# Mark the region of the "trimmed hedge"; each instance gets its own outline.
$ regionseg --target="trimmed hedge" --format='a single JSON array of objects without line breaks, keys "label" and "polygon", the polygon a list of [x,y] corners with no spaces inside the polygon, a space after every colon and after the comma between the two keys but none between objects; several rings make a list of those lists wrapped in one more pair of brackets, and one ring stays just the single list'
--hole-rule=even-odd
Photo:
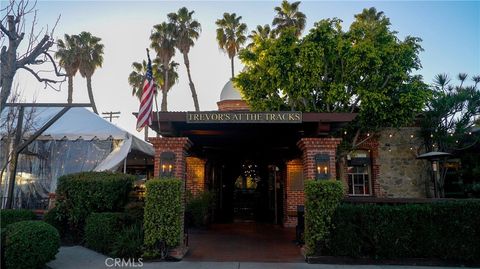
[{"label": "trimmed hedge", "polygon": [[0,210],[0,228],[5,228],[10,224],[21,221],[30,220],[34,220],[36,219],[36,215],[30,210],[22,209],[4,209]]},{"label": "trimmed hedge", "polygon": [[144,231],[145,235],[144,242],[147,248],[157,251],[159,246],[164,243],[166,248],[176,247],[181,243],[183,227],[182,223],[183,211],[183,203],[182,199],[183,193],[183,182],[178,179],[153,179],[146,182],[146,187],[144,225]]},{"label": "trimmed hedge", "polygon": [[207,225],[207,220],[210,208],[211,208],[214,198],[213,194],[208,191],[203,191],[194,196],[189,192],[187,196],[186,212],[187,220],[186,220],[189,225],[196,227],[203,227]]},{"label": "trimmed hedge", "polygon": [[344,189],[341,181],[329,180],[310,180],[305,182],[305,246],[306,254],[310,255],[320,251],[321,244],[325,238],[326,239],[329,233],[332,217],[337,207],[344,196]]},{"label": "trimmed hedge", "polygon": [[480,262],[480,201],[458,201],[440,202],[428,204],[411,204],[394,206],[384,205],[351,205],[347,204],[339,206],[333,217],[333,228],[328,239],[327,250],[329,255],[358,257],[381,258],[387,259],[398,258],[435,258],[454,261]]},{"label": "trimmed hedge", "polygon": [[87,218],[85,228],[85,240],[86,246],[92,249],[108,255],[113,249],[113,245],[118,235],[123,229],[125,225],[126,221],[126,215],[123,213],[118,213],[104,212],[102,213],[93,213]]},{"label": "trimmed hedge", "polygon": [[84,172],[75,174],[65,175],[59,178],[56,193],[57,198],[56,205],[58,215],[56,219],[61,222],[65,221],[68,225],[71,233],[79,237],[83,231],[84,222],[91,212],[111,212],[122,211],[128,201],[128,193],[132,190],[135,177],[130,175],[107,172]]},{"label": "trimmed hedge", "polygon": [[5,259],[6,267],[10,269],[30,269],[41,268],[49,261],[54,259],[60,246],[60,237],[57,230],[47,223],[40,221],[21,221],[7,227],[5,243]]}]

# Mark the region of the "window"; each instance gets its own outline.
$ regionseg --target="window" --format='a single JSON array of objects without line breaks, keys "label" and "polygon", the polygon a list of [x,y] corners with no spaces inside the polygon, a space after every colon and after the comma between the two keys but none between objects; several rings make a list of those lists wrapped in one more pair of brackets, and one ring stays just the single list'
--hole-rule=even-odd
[{"label": "window", "polygon": [[371,190],[370,167],[370,159],[367,151],[356,151],[347,157],[348,161],[348,181],[349,195],[356,196],[366,196],[371,195]]}]

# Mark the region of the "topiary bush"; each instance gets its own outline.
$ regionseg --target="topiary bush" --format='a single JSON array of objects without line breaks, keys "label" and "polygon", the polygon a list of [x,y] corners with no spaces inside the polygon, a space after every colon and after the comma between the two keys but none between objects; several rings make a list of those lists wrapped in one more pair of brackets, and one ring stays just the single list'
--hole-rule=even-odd
[{"label": "topiary bush", "polygon": [[[178,179],[151,179],[146,184],[145,210],[144,221],[144,231],[145,235],[144,242],[149,251],[164,251],[161,246],[164,248],[170,248],[178,246],[181,241],[183,233],[183,225],[182,221],[183,213],[183,203],[182,199],[183,193],[183,182]],[[155,254],[149,253],[148,256],[154,256]]]},{"label": "topiary bush", "polygon": [[135,177],[130,175],[107,172],[83,172],[75,174],[65,175],[59,178],[56,193],[57,200],[56,203],[56,208],[57,219],[68,223],[69,232],[78,238],[81,238],[85,221],[90,214],[94,212],[115,212],[122,211],[128,201],[129,192],[132,190]]},{"label": "topiary bush", "polygon": [[378,258],[382,259],[409,258],[435,258],[454,261],[462,261],[476,263],[480,262],[480,200],[467,201],[457,201],[439,202],[428,204],[386,205],[355,205],[345,204],[338,207],[333,217],[333,228],[329,235],[327,255]]},{"label": "topiary bush", "polygon": [[0,228],[5,228],[10,224],[21,221],[30,220],[35,220],[36,216],[32,211],[24,209],[3,209],[1,210],[0,211]]},{"label": "topiary bush", "polygon": [[10,269],[30,269],[41,268],[49,261],[54,259],[60,246],[60,237],[57,230],[53,226],[41,221],[21,221],[7,227],[5,242],[5,259],[6,267]]},{"label": "topiary bush", "polygon": [[311,255],[320,251],[319,246],[324,245],[324,240],[328,238],[328,234],[330,230],[331,220],[335,210],[344,196],[344,188],[341,181],[329,180],[310,180],[305,182],[305,247],[307,255]]},{"label": "topiary bush", "polygon": [[126,215],[123,213],[118,213],[104,212],[102,213],[93,213],[87,218],[85,228],[85,242],[87,247],[105,254],[110,254],[113,248],[113,243],[115,242],[116,238],[126,225],[127,223]]}]

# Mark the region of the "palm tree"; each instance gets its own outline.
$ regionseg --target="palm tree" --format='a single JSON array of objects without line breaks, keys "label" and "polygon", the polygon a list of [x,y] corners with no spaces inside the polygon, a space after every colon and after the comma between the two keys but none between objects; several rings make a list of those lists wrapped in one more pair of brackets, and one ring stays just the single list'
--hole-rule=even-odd
[{"label": "palm tree", "polygon": [[162,64],[160,59],[156,58],[154,62],[158,68],[156,72],[159,74],[159,82],[162,87],[162,98],[161,111],[167,111],[167,94],[171,89],[178,81],[179,76],[177,70],[179,64],[172,60],[168,65],[168,69]]},{"label": "palm tree", "polygon": [[78,49],[77,40],[76,36],[70,36],[66,33],[64,36],[65,41],[58,39],[57,44],[58,51],[55,54],[55,58],[59,60],[59,65],[63,68],[68,79],[68,93],[67,102],[72,104],[73,98],[73,78],[76,74],[79,68]]},{"label": "palm tree", "polygon": [[286,28],[295,27],[296,35],[300,36],[305,27],[306,21],[306,15],[299,11],[299,6],[301,2],[299,1],[291,3],[290,4],[287,0],[283,0],[280,6],[273,8],[277,13],[272,23],[273,26],[276,26],[276,31],[281,31]]},{"label": "palm tree", "polygon": [[216,38],[219,45],[220,49],[227,53],[231,61],[232,79],[234,76],[234,58],[241,48],[242,45],[246,42],[246,38],[245,34],[248,26],[244,23],[239,23],[242,18],[241,15],[237,17],[235,13],[224,13],[223,18],[216,21],[216,25],[218,26],[217,31]]},{"label": "palm tree", "polygon": [[[175,47],[176,43],[175,34],[175,25],[169,23],[163,22],[163,23],[155,25],[152,33],[150,37],[151,42],[151,46],[156,52],[159,64],[163,66],[170,66],[171,60],[175,54]],[[162,96],[161,111],[167,111],[167,96],[168,90],[167,85],[170,85],[169,78],[169,74],[168,69],[162,69],[164,76],[165,83],[162,83]]]},{"label": "palm tree", "polygon": [[264,26],[258,25],[257,25],[256,29],[252,30],[250,35],[247,37],[253,41],[248,45],[247,44],[247,48],[252,48],[257,44],[262,42],[270,38],[271,38],[275,37],[275,33],[271,29],[269,25],[265,24]]},{"label": "palm tree", "polygon": [[175,25],[175,33],[176,41],[175,46],[180,52],[183,56],[186,68],[189,81],[189,84],[196,112],[200,110],[199,105],[198,99],[194,84],[191,76],[190,65],[188,54],[191,47],[193,47],[195,42],[199,37],[201,30],[201,24],[196,20],[192,18],[194,11],[190,11],[185,7],[181,7],[177,13],[172,13],[168,14],[168,18],[173,25]]},{"label": "palm tree", "polygon": [[97,67],[101,67],[103,62],[104,45],[100,43],[101,39],[92,35],[91,33],[87,32],[81,32],[78,36],[79,58],[79,70],[82,77],[86,78],[87,82],[87,88],[90,101],[94,112],[98,115],[98,113],[94,99],[92,88],[91,79]]}]

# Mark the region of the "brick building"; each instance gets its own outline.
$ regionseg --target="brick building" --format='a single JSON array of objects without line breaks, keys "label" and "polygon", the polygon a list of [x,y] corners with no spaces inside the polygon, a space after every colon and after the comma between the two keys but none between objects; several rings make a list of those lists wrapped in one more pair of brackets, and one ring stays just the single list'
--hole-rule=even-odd
[{"label": "brick building", "polygon": [[416,160],[414,150],[417,129],[413,128],[384,130],[380,135],[366,139],[359,149],[345,156],[338,154],[337,149],[342,140],[340,129],[355,118],[356,114],[348,113],[256,112],[250,112],[247,105],[232,83],[228,82],[222,90],[217,111],[197,112],[164,112],[154,113],[154,122],[151,127],[162,136],[149,138],[155,149],[155,177],[173,176],[184,180],[186,190],[194,195],[207,190],[215,195],[214,222],[257,221],[281,224],[289,228],[296,225],[297,206],[304,205],[303,184],[305,180],[339,179],[344,181],[349,197],[383,197],[419,198],[428,196],[429,190],[425,174],[425,161]]}]

